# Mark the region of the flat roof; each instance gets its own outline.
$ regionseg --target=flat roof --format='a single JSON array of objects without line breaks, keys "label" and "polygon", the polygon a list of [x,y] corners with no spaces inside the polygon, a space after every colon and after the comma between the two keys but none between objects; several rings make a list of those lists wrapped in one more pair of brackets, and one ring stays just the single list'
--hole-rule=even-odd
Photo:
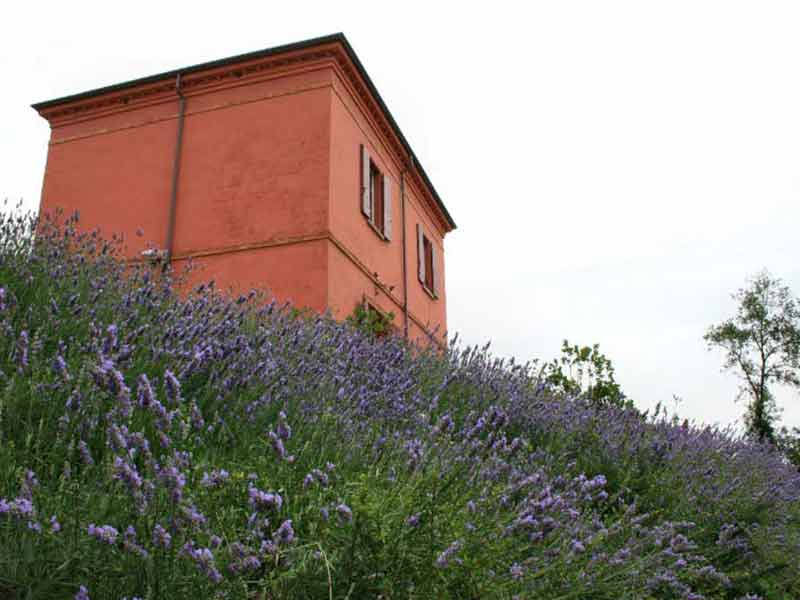
[{"label": "flat roof", "polygon": [[157,74],[33,104],[30,106],[38,111],[62,104],[91,98],[137,86],[175,78],[179,74],[184,75],[218,67],[226,66],[245,61],[263,58],[288,52],[306,49],[324,44],[337,43],[341,44],[384,113],[392,128],[411,158],[421,177],[430,190],[436,202],[452,229],[456,229],[456,225],[428,176],[384,101],[346,37],[342,32],[238,55],[168,71]]}]

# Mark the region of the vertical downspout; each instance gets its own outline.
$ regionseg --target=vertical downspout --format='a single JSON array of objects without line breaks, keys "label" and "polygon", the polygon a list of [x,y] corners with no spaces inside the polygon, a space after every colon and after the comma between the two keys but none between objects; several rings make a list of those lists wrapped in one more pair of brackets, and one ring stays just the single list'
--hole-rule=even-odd
[{"label": "vertical downspout", "polygon": [[405,185],[405,174],[408,168],[404,166],[400,174],[400,185],[402,224],[402,251],[403,297],[404,325],[404,338],[407,340],[409,336],[409,322],[408,299],[407,254],[406,210]]},{"label": "vertical downspout", "polygon": [[176,90],[179,100],[179,107],[177,129],[177,135],[173,162],[171,190],[167,229],[167,237],[165,247],[165,254],[164,267],[165,269],[170,265],[173,253],[177,195],[181,159],[182,143],[185,113],[185,107],[186,101],[181,89],[182,80],[179,72],[176,78]]}]

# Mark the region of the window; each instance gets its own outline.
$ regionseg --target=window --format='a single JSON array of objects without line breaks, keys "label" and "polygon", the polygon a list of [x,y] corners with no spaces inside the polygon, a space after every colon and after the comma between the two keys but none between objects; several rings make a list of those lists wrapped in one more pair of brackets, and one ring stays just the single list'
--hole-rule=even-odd
[{"label": "window", "polygon": [[425,264],[425,280],[424,282],[428,289],[432,291],[434,290],[433,275],[433,247],[427,237],[423,237],[424,254]]},{"label": "window", "polygon": [[389,177],[385,176],[371,158],[367,149],[362,144],[361,149],[361,210],[370,225],[381,238],[388,241],[392,239],[392,211],[391,182]]},{"label": "window", "polygon": [[385,225],[384,212],[383,183],[383,176],[374,164],[370,163],[370,189],[372,208],[372,223],[382,234]]},{"label": "window", "polygon": [[421,224],[417,224],[418,266],[418,278],[424,289],[434,298],[438,298],[439,284],[437,250],[431,240],[425,233]]}]

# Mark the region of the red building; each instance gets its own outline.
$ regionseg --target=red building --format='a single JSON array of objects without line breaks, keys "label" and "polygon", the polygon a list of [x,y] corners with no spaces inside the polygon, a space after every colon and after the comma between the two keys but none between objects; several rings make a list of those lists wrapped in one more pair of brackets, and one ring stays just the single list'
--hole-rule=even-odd
[{"label": "red building", "polygon": [[338,34],[202,64],[32,105],[50,123],[51,133],[40,211],[80,210],[82,226],[125,235],[127,257],[133,260],[157,256],[178,268],[189,259],[202,267],[192,275],[235,293],[264,288],[279,299],[322,312],[329,307],[337,318],[344,318],[364,301],[380,313],[394,313],[393,325],[412,340],[446,330],[446,301],[443,239],[455,224],[346,38]]}]

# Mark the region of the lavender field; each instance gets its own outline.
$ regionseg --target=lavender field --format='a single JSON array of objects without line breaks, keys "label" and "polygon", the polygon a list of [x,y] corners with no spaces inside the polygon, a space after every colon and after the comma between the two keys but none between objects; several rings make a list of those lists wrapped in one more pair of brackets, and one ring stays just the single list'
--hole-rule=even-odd
[{"label": "lavender field", "polygon": [[42,221],[7,210],[0,217],[0,598],[236,598],[260,600],[287,598],[454,598],[743,599],[800,598],[800,475],[779,454],[710,427],[686,426],[664,414],[643,415],[632,409],[594,408],[578,399],[558,397],[538,380],[535,368],[494,359],[487,348],[465,348],[454,341],[444,353],[411,350],[399,339],[379,339],[330,318],[302,316],[255,293],[232,301],[208,285],[179,297],[169,276],[150,266],[126,267],[118,260],[119,242],[76,232],[74,218]]}]

